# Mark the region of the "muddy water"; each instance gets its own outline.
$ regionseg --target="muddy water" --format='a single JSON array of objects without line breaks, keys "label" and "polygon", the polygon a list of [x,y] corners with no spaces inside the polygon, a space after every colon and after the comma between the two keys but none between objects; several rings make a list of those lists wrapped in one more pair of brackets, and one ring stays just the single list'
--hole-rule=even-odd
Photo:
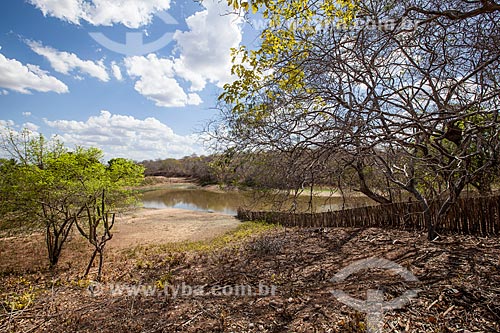
[{"label": "muddy water", "polygon": [[[209,191],[199,188],[176,189],[158,190],[144,193],[142,201],[145,208],[163,209],[164,208],[175,208],[199,211],[216,212],[231,215],[236,215],[238,207],[243,207],[251,209],[264,210],[275,209],[270,202],[266,202],[260,198],[251,193],[233,192],[219,192]],[[350,208],[374,204],[369,199],[362,197],[356,197],[348,198],[344,201],[341,197],[315,197],[313,200],[313,211],[327,211],[339,210],[343,208]],[[300,197],[295,204],[299,211],[306,211],[309,206],[309,197]],[[287,210],[294,205],[290,201],[282,204],[281,209]]]},{"label": "muddy water", "polygon": [[245,202],[245,196],[239,193],[222,193],[209,191],[201,189],[177,189],[173,190],[160,190],[144,193],[142,200],[145,208],[153,208],[157,209],[170,208],[176,208],[197,211],[210,211],[232,215],[236,215],[237,208]]}]

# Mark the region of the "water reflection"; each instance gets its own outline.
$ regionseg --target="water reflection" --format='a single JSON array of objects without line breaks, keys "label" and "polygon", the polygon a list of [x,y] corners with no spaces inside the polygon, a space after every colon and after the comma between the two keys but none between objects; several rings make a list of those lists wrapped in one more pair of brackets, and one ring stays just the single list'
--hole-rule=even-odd
[{"label": "water reflection", "polygon": [[157,209],[168,208],[177,208],[198,211],[216,212],[231,215],[236,215],[238,207],[244,203],[245,199],[243,195],[238,193],[222,193],[207,191],[200,189],[182,189],[178,190],[163,190],[148,192],[143,195],[143,204],[145,208],[153,208]]},{"label": "water reflection", "polygon": [[[366,197],[351,197],[343,199],[342,197],[336,196],[330,197],[324,196],[326,197],[313,197],[313,211],[321,212],[334,211],[365,206],[372,205],[376,204],[372,200]],[[304,196],[303,200],[308,203],[303,210],[308,209],[309,198]]]},{"label": "water reflection", "polygon": [[[235,192],[225,193],[214,192],[201,189],[169,189],[167,190],[159,190],[144,193],[142,201],[145,208],[163,209],[164,208],[177,208],[198,211],[216,212],[231,215],[236,215],[238,207],[242,207],[261,210],[276,210],[270,203],[266,203],[256,199],[254,195],[250,193]],[[314,211],[332,211],[374,204],[369,199],[362,197],[356,197],[345,200],[338,197],[315,197],[313,201]],[[309,206],[309,197],[301,197],[296,204],[297,211],[306,211]],[[288,209],[292,206],[291,202],[287,202],[282,205],[282,209]]]}]

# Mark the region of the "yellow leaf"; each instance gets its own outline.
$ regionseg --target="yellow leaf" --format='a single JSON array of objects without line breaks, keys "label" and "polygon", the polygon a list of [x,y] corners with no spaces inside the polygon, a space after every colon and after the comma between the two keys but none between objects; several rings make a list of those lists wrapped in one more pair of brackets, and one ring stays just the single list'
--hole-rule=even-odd
[{"label": "yellow leaf", "polygon": [[258,6],[254,3],[252,3],[252,12],[253,14],[257,13],[258,9]]}]

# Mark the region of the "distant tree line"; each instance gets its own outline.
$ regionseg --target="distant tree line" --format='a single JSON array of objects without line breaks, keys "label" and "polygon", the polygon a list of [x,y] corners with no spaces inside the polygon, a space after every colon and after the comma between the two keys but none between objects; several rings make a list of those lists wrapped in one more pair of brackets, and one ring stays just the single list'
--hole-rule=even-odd
[{"label": "distant tree line", "polygon": [[145,169],[145,176],[184,177],[191,178],[203,184],[216,184],[238,188],[270,191],[275,190],[289,192],[301,192],[308,191],[315,186],[325,187],[338,191],[357,191],[363,193],[377,202],[386,197],[401,197],[401,190],[395,186],[388,186],[386,179],[381,171],[367,164],[362,167],[355,163],[344,163],[351,157],[347,155],[326,156],[319,160],[314,159],[316,153],[313,149],[307,154],[302,153],[294,155],[277,151],[253,152],[238,151],[234,149],[227,149],[219,153],[207,156],[187,156],[180,159],[167,159],[147,160],[140,163]]},{"label": "distant tree line", "polygon": [[193,155],[184,157],[180,159],[169,158],[165,159],[149,160],[143,161],[139,163],[145,168],[145,176],[183,177],[195,179],[204,185],[217,183],[217,176],[215,175],[215,171],[212,166],[214,160],[214,156],[198,156],[194,154]]}]

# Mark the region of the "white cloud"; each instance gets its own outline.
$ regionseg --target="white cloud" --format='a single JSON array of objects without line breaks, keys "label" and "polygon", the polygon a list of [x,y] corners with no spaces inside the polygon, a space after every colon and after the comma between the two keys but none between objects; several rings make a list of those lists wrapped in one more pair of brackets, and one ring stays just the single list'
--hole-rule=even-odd
[{"label": "white cloud", "polygon": [[[166,107],[181,107],[187,105],[198,105],[202,103],[200,96],[194,92],[203,90],[208,82],[214,83],[220,87],[234,79],[230,74],[232,64],[231,60],[230,49],[239,45],[242,39],[242,33],[241,28],[242,20],[234,15],[222,15],[229,11],[229,7],[224,3],[213,1],[202,2],[206,9],[198,12],[186,19],[189,30],[185,32],[177,31],[174,36],[179,54],[177,58],[159,58],[154,53],[144,57],[130,57],[125,59],[125,65],[128,75],[133,78],[139,78],[135,84],[136,91],[155,102],[157,106]],[[186,93],[179,83],[179,78],[191,82],[190,93]]]},{"label": "white cloud", "polygon": [[27,122],[22,125],[22,128],[26,129],[32,132],[37,132],[39,128],[39,126],[30,122]]},{"label": "white cloud", "polygon": [[123,78],[120,67],[119,67],[115,61],[114,60],[111,64],[111,67],[113,75],[118,81],[122,81],[123,79]]},{"label": "white cloud", "polygon": [[196,94],[186,94],[184,90],[179,84],[175,78],[174,63],[171,59],[158,58],[155,54],[149,54],[147,57],[141,56],[130,57],[125,59],[125,65],[127,69],[127,73],[131,78],[140,78],[134,85],[135,90],[149,99],[154,101],[157,106],[164,107],[180,107],[188,105],[198,105],[202,103],[201,98]]},{"label": "white cloud", "polygon": [[31,4],[37,7],[46,16],[52,16],[65,21],[75,24],[79,24],[82,20],[96,26],[101,25],[106,26],[110,26],[116,23],[122,24],[130,28],[136,28],[150,23],[154,14],[160,11],[164,11],[170,9],[170,0],[30,0]]},{"label": "white cloud", "polygon": [[100,115],[91,117],[85,121],[57,120],[53,121],[45,120],[46,124],[52,128],[59,131],[62,139],[67,145],[82,145],[87,147],[91,146],[101,148],[108,158],[117,157],[122,157],[140,160],[173,157],[178,158],[195,153],[203,154],[204,150],[199,143],[196,135],[182,136],[175,133],[170,127],[151,117],[143,120],[124,115],[114,115],[107,111],[101,111]]},{"label": "white cloud", "polygon": [[80,59],[76,54],[66,52],[62,52],[50,47],[44,46],[40,43],[32,41],[28,41],[27,43],[34,52],[46,58],[57,72],[68,75],[71,71],[77,70],[81,73],[87,74],[100,80],[106,82],[110,79],[102,60],[98,61],[84,60]]},{"label": "white cloud", "polygon": [[[15,124],[12,120],[4,120],[0,119],[0,140],[3,140],[8,137],[12,133],[18,134],[17,133],[13,128]],[[3,148],[0,144],[0,158],[12,158],[12,156],[9,152],[9,150],[4,147]]]},{"label": "white cloud", "polygon": [[0,87],[16,91],[25,94],[29,94],[33,90],[41,92],[48,92],[52,91],[58,93],[67,93],[69,90],[65,84],[41,69],[37,66],[29,64],[25,65],[14,59],[8,59],[2,54],[0,54]]},{"label": "white cloud", "polygon": [[191,90],[196,91],[203,90],[207,82],[211,82],[216,84],[221,87],[226,83],[232,81],[231,72],[231,60],[230,49],[238,46],[242,39],[242,27],[243,20],[233,15],[222,15],[230,11],[225,2],[204,1],[205,10],[198,12],[186,19],[187,24],[190,30],[185,32],[176,31],[174,38],[180,51],[180,56],[175,61],[175,72],[181,77],[191,82]]},{"label": "white cloud", "polygon": [[28,117],[32,115],[32,113],[30,112],[22,112],[22,115],[26,117]]},{"label": "white cloud", "polygon": [[6,90],[1,90],[0,93],[0,95],[7,95],[10,93]]},{"label": "white cloud", "polygon": [[[28,139],[34,139],[38,137],[40,133],[37,131],[39,127],[36,125],[28,122],[19,127],[14,121],[10,120],[4,120],[0,119],[0,139],[4,139],[13,135],[14,137]],[[0,158],[16,158],[20,155],[7,147],[0,147]]]},{"label": "white cloud", "polygon": [[7,128],[11,128],[16,124],[11,120],[4,120],[0,119],[0,128],[4,129]]},{"label": "white cloud", "polygon": [[[230,49],[241,44],[243,19],[233,15],[226,15],[230,10],[225,1],[210,0],[201,2],[204,9],[187,18],[188,31],[176,31],[173,38],[176,43],[175,54],[170,58],[165,58],[155,55],[129,57],[124,60],[124,67],[112,61],[109,74],[121,82],[125,74],[135,80],[134,89],[160,107],[182,107],[188,105],[201,105],[203,101],[197,92],[202,91],[209,82],[221,87],[235,78],[230,74],[232,65]],[[153,14],[170,8],[171,0],[29,0],[46,15],[54,16],[76,24],[83,20],[95,25],[111,25],[115,23],[121,23],[131,28],[137,28],[150,22]],[[38,45],[56,70],[67,73],[76,68],[84,72],[82,61],[74,55]],[[102,63],[86,62],[94,71],[100,66],[102,78],[109,79],[106,69]],[[182,82],[187,82],[190,86],[188,92],[186,88]]]},{"label": "white cloud", "polygon": [[73,23],[78,24],[82,14],[83,1],[79,0],[31,0],[30,3],[40,9],[45,16],[50,15],[67,21]]}]

